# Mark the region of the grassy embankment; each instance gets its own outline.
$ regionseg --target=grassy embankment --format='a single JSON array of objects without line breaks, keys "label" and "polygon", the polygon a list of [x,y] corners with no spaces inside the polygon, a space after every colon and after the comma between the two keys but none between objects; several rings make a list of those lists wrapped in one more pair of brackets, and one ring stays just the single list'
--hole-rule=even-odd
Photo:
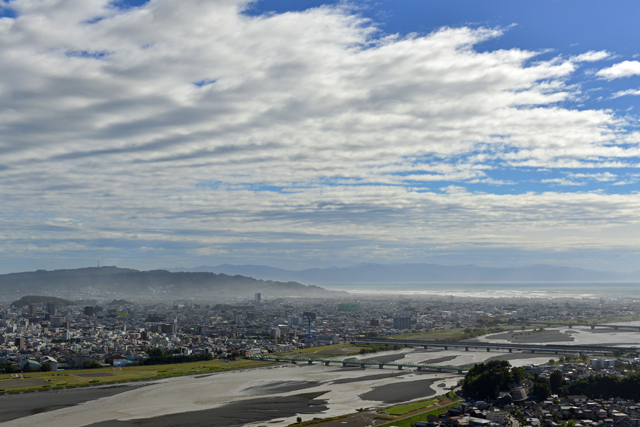
[{"label": "grassy embankment", "polygon": [[592,324],[615,323],[635,321],[640,321],[640,316],[620,316],[618,317],[594,318],[575,320],[541,321],[533,321],[536,322],[525,327],[525,323],[519,324],[501,324],[490,327],[456,328],[441,330],[395,335],[387,338],[413,340],[436,341],[459,341],[469,339],[488,334],[513,331],[519,331],[524,330],[529,331],[541,327],[544,323],[548,323],[553,327],[560,327],[578,324]]},{"label": "grassy embankment", "polygon": [[410,427],[419,421],[427,421],[429,415],[439,415],[443,413],[450,407],[456,407],[462,399],[458,398],[452,391],[447,394],[439,396],[434,399],[403,405],[394,406],[385,410],[388,414],[398,413],[399,417],[386,424],[381,425],[380,427],[388,427],[392,426],[405,427]]},{"label": "grassy embankment", "polygon": [[334,345],[324,346],[306,348],[302,349],[279,353],[282,355],[303,355],[309,357],[323,357],[327,358],[349,356],[360,354],[361,346],[348,344],[338,344]]},{"label": "grassy embankment", "polygon": [[573,320],[543,321],[535,321],[541,323],[549,323],[553,326],[566,326],[572,324],[593,324],[612,323],[627,322],[636,321],[640,321],[640,316],[615,316],[611,317],[593,318]]},{"label": "grassy embankment", "polygon": [[[414,425],[416,421],[426,420],[429,414],[437,415],[444,412],[448,407],[456,407],[461,400],[452,392],[450,392],[445,395],[438,396],[429,400],[414,402],[409,404],[393,406],[384,410],[388,415],[375,415],[372,419],[383,420],[389,420],[392,421],[379,427],[393,426],[410,427]],[[289,427],[303,427],[315,425],[321,426],[332,421],[345,420],[359,417],[359,412],[348,414],[323,419],[317,418],[299,423],[290,424]],[[367,411],[364,407],[361,411]],[[363,418],[358,422],[364,422]]]},{"label": "grassy embankment", "polygon": [[441,330],[422,332],[412,333],[390,336],[387,338],[405,340],[434,341],[459,341],[473,338],[484,335],[495,333],[506,332],[514,330],[518,330],[522,327],[518,325],[501,325],[494,327],[454,328],[445,330]]},{"label": "grassy embankment", "polygon": [[244,369],[263,366],[272,362],[260,362],[245,360],[226,362],[219,360],[179,364],[126,367],[118,371],[112,368],[90,369],[68,371],[24,373],[22,378],[14,378],[9,374],[0,375],[0,394],[11,392],[32,391],[110,384],[133,381],[158,379],[179,376],[220,372],[238,369]]},{"label": "grassy embankment", "polygon": [[402,415],[416,410],[421,409],[427,408],[439,402],[438,400],[427,400],[423,401],[415,402],[405,405],[400,405],[385,409],[384,412],[385,412],[391,415]]}]

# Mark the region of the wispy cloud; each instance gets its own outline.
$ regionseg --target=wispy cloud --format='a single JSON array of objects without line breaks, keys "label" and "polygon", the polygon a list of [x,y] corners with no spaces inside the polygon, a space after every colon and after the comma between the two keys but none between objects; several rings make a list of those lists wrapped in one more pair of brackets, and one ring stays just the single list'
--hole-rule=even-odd
[{"label": "wispy cloud", "polygon": [[610,67],[599,70],[596,75],[603,78],[607,80],[611,80],[638,75],[640,75],[640,62],[636,61],[625,61],[615,64]]},{"label": "wispy cloud", "polygon": [[571,57],[572,62],[594,62],[606,59],[610,57],[611,53],[604,51],[590,51],[585,53]]},{"label": "wispy cloud", "polygon": [[579,186],[586,185],[582,182],[579,182],[565,178],[550,178],[548,179],[542,179],[541,182],[543,183],[552,184],[556,186]]},{"label": "wispy cloud", "polygon": [[624,96],[632,95],[633,96],[639,96],[640,94],[640,89],[630,89],[628,90],[615,92],[611,97],[612,98],[618,98]]},{"label": "wispy cloud", "polygon": [[605,172],[603,173],[566,173],[567,177],[571,179],[581,179],[594,180],[600,182],[607,182],[614,181],[618,176],[609,172]]}]

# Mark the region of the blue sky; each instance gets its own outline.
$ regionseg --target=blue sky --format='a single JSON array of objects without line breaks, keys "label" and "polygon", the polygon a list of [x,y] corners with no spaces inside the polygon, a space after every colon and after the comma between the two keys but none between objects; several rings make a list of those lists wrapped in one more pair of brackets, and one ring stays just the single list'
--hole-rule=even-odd
[{"label": "blue sky", "polygon": [[108,264],[144,269],[183,266],[253,263],[288,268],[396,262],[475,263],[486,267],[544,263],[626,271],[637,269],[639,232],[640,134],[639,130],[640,50],[636,20],[640,10],[638,2],[558,1],[319,1],[167,0],[111,2],[107,0],[4,0],[0,12],[0,238],[0,272]]}]

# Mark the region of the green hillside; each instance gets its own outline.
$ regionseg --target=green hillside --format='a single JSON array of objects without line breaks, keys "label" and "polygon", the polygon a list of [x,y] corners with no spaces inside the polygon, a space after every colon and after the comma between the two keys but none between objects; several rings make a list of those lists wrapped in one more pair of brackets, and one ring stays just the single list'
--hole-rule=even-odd
[{"label": "green hillside", "polygon": [[64,307],[72,305],[78,305],[73,301],[64,299],[50,296],[44,296],[28,295],[30,296],[25,296],[18,300],[12,303],[12,306],[17,307],[22,307],[26,306],[30,304],[35,304],[39,303],[46,304],[52,302],[59,307]]}]

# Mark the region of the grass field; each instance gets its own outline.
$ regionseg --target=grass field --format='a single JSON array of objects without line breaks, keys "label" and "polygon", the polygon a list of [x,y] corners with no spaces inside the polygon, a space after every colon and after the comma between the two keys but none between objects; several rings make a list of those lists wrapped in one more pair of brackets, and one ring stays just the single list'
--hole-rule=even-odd
[{"label": "grass field", "polygon": [[112,368],[66,371],[24,373],[22,379],[13,379],[10,374],[0,375],[0,393],[36,390],[42,390],[69,387],[107,384],[140,380],[149,380],[179,376],[220,372],[238,369],[243,369],[264,366],[271,363],[246,360],[227,362],[220,360],[178,364],[126,367],[116,371]]},{"label": "grass field", "polygon": [[420,401],[405,405],[400,405],[385,409],[384,411],[391,415],[402,415],[409,412],[420,409],[429,407],[437,403],[437,400],[426,400],[424,401]]},{"label": "grass field", "polygon": [[[405,339],[431,341],[458,341],[470,338],[470,336],[463,331],[468,328],[452,328],[452,329],[423,332],[395,335],[388,338],[397,339]],[[499,326],[504,332],[514,330],[518,330],[522,327],[513,325],[506,326],[506,325]]]},{"label": "grass field", "polygon": [[402,427],[410,427],[414,426],[416,422],[421,421],[427,421],[429,415],[438,415],[443,413],[450,407],[455,408],[458,404],[456,401],[455,403],[447,404],[432,410],[419,413],[410,417],[395,420],[391,422],[384,424],[378,427],[389,427],[393,426]]},{"label": "grass field", "polygon": [[303,354],[301,355],[309,356],[330,357],[349,356],[359,354],[361,347],[349,344],[336,344],[334,345],[324,346],[307,348],[298,350],[280,353],[279,354],[286,355]]}]

